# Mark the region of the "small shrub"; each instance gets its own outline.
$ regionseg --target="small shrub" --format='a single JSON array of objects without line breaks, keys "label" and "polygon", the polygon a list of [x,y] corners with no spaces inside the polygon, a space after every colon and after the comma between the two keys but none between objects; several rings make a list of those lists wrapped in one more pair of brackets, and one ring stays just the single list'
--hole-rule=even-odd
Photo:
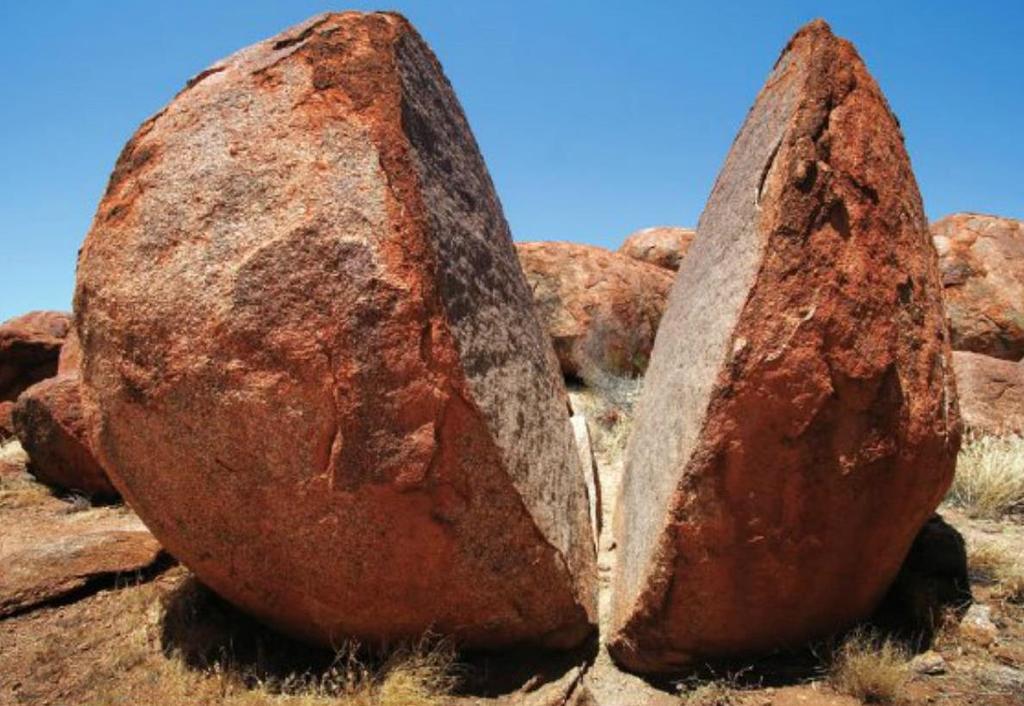
[{"label": "small shrub", "polygon": [[857,631],[848,637],[835,654],[829,672],[829,678],[835,690],[859,699],[866,703],[883,704],[896,704],[902,700],[906,685],[910,678],[910,671],[908,667],[909,656],[906,650],[891,640],[863,631]]},{"label": "small shrub", "polygon": [[983,436],[968,438],[962,448],[958,457],[956,474],[947,499],[950,503],[963,509],[969,516],[977,518],[998,519],[1008,514],[1024,512],[1024,436],[1010,435],[1001,437]]}]

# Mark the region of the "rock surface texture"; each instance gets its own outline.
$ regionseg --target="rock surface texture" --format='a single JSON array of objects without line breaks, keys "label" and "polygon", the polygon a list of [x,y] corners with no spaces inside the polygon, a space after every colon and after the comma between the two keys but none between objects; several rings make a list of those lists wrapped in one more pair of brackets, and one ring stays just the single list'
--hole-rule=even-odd
[{"label": "rock surface texture", "polygon": [[160,558],[161,546],[135,515],[121,507],[96,508],[72,513],[61,507],[65,504],[54,499],[30,512],[24,512],[17,522],[9,515],[0,516],[0,594],[0,618],[67,595],[96,580],[112,579],[121,573],[130,576],[153,565]]},{"label": "rock surface texture", "polygon": [[608,375],[635,377],[645,371],[660,320],[665,308],[673,277],[663,269],[595,246],[563,242],[525,242],[516,245],[540,315],[550,335],[564,375],[590,382]]},{"label": "rock surface texture", "polygon": [[376,645],[435,631],[477,648],[528,642],[564,648],[587,637],[594,621],[595,560],[585,486],[556,370],[488,173],[457,100],[433,55],[412,27],[397,14],[324,14],[236,54],[194,77],[169,106],[141,126],[119,159],[80,256],[76,297],[77,330],[82,348],[83,401],[100,461],[155,535],[210,587],[252,614],[300,638],[329,645],[349,636]]},{"label": "rock surface texture", "polygon": [[622,665],[641,672],[674,671],[700,659],[745,655],[799,643],[850,625],[871,613],[896,575],[914,537],[943,496],[951,480],[960,438],[960,425],[942,306],[938,263],[896,118],[851,44],[837,37],[819,20],[800,29],[783,52],[730,151],[698,227],[698,235],[679,272],[651,359],[627,452],[625,474],[614,522],[618,556],[612,590],[610,649]]},{"label": "rock surface texture", "polygon": [[952,347],[956,350],[965,350],[1016,361],[1024,357],[1024,223],[1016,220],[978,214],[962,213],[949,216],[932,224],[931,229],[935,245],[939,253],[946,309],[950,322]]},{"label": "rock surface texture", "polygon": [[117,495],[105,472],[92,453],[80,398],[80,380],[77,373],[71,372],[39,382],[21,394],[12,412],[14,431],[31,460],[30,471],[41,481],[60,488],[103,498],[111,498]]},{"label": "rock surface texture", "polygon": [[631,258],[674,271],[678,270],[681,263],[693,240],[695,233],[693,229],[671,226],[655,226],[636,231],[626,238],[618,252]]},{"label": "rock surface texture", "polygon": [[952,355],[963,421],[966,428],[977,433],[997,435],[1016,433],[1024,435],[1024,364],[995,358],[975,353],[957,351]]},{"label": "rock surface texture", "polygon": [[0,437],[13,435],[11,415],[15,401],[22,392],[33,384],[56,374],[58,359],[64,339],[69,330],[71,319],[67,313],[51,311],[35,311],[10,320],[0,326]]}]

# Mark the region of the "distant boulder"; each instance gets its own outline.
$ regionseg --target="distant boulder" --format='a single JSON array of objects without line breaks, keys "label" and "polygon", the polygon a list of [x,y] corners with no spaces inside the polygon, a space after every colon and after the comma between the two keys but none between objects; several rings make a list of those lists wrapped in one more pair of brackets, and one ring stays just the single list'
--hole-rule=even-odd
[{"label": "distant boulder", "polygon": [[79,492],[91,497],[109,498],[116,497],[117,493],[92,451],[83,414],[80,395],[80,381],[77,371],[40,381],[21,394],[13,409],[13,425],[17,436],[30,459],[29,470],[42,482],[64,489]]},{"label": "distant boulder", "polygon": [[673,278],[672,274],[664,269],[594,246],[564,242],[527,242],[517,244],[519,258],[531,286],[538,311],[550,335],[564,375],[586,381],[608,375],[635,377],[645,371]]},{"label": "distant boulder", "polygon": [[678,270],[681,262],[691,244],[696,233],[694,229],[672,226],[655,226],[636,231],[626,238],[618,252],[631,258],[674,271]]},{"label": "distant boulder", "polygon": [[959,396],[961,413],[966,429],[979,433],[994,435],[1016,433],[1024,433],[1024,364],[970,352],[958,351],[953,353],[953,363]]},{"label": "distant boulder", "polygon": [[1020,360],[1024,355],[1024,223],[1013,219],[970,213],[960,213],[943,218],[931,225],[932,238],[939,254],[946,310],[950,321],[952,347],[956,350],[970,351],[1008,360]]},{"label": "distant boulder", "polygon": [[0,325],[0,439],[13,434],[11,415],[15,401],[20,393],[32,385],[56,374],[61,347],[70,327],[71,317],[66,312],[48,311],[34,311],[12,319]]}]

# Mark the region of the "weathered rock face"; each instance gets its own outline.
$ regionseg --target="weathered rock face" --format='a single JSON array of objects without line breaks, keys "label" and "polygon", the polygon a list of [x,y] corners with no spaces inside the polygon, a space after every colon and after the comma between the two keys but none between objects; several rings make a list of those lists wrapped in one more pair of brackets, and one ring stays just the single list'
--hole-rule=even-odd
[{"label": "weathered rock face", "polygon": [[397,14],[324,14],[234,55],[196,76],[168,107],[144,124],[123,150],[79,261],[75,319],[82,348],[83,400],[100,461],[155,535],[209,586],[250,613],[300,638],[330,644],[351,636],[365,643],[393,642],[432,629],[469,646],[494,647],[528,640],[558,647],[580,642],[593,628],[595,561],[584,482],[557,376],[488,173],[460,107],[434,56],[409,24]]},{"label": "weathered rock face", "polygon": [[946,309],[949,318],[953,348],[1016,361],[1024,357],[1024,222],[979,214],[962,213],[949,216],[932,224],[931,230],[935,245],[939,253]]},{"label": "weathered rock face", "polygon": [[63,341],[70,327],[70,316],[64,312],[46,311],[35,311],[10,320],[0,326],[0,438],[13,434],[11,415],[15,401],[20,393],[37,382],[56,374],[58,358]]},{"label": "weathered rock face", "polygon": [[79,376],[75,371],[39,382],[20,395],[12,414],[15,433],[31,459],[30,471],[42,482],[65,489],[103,498],[109,498],[117,495],[106,474],[93,455],[81,405]]},{"label": "weathered rock face", "polygon": [[980,354],[958,351],[953,353],[953,362],[963,420],[966,428],[978,433],[998,435],[1013,433],[1024,433],[1024,364],[1003,360]]},{"label": "weathered rock face", "polygon": [[73,373],[77,374],[80,370],[81,364],[81,349],[79,340],[75,331],[72,328],[68,333],[60,350],[57,369],[57,374],[66,374]]},{"label": "weathered rock face", "polygon": [[688,250],[695,235],[694,229],[671,226],[656,226],[637,231],[628,236],[620,247],[618,252],[631,258],[674,271],[678,270],[683,258]]},{"label": "weathered rock face", "polygon": [[629,445],[614,531],[619,554],[613,586],[610,647],[621,664],[639,671],[673,671],[697,659],[749,654],[804,641],[847,626],[871,613],[897,573],[916,534],[947,491],[960,441],[960,424],[942,307],[939,273],[919,195],[895,118],[853,47],[818,20],[799,31],[782,54],[728,155],[676,281],[652,356]]},{"label": "weathered rock face", "polygon": [[589,381],[607,374],[632,377],[644,373],[672,282],[671,274],[660,268],[593,246],[563,242],[525,242],[516,246],[539,312],[550,335],[564,375]]}]

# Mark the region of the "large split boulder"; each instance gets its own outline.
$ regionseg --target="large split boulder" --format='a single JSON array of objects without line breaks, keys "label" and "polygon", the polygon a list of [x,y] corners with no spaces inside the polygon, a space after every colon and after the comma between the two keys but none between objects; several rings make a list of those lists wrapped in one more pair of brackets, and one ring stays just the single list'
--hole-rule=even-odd
[{"label": "large split boulder", "polygon": [[20,394],[35,383],[55,375],[62,345],[70,327],[71,317],[66,312],[48,311],[35,311],[7,321],[0,325],[0,438],[14,434],[11,416],[15,401]]},{"label": "large split boulder", "polygon": [[1024,363],[1009,361],[971,352],[957,351],[952,356],[964,426],[972,432],[991,435],[1024,434]]},{"label": "large split boulder", "polygon": [[523,242],[516,245],[521,263],[531,287],[537,308],[552,340],[563,374],[568,377],[593,382],[612,376],[636,377],[645,371],[672,281],[672,274],[661,268],[594,246],[565,242]]},{"label": "large split boulder", "polygon": [[798,644],[848,626],[870,614],[891,584],[917,533],[951,483],[961,428],[943,314],[937,258],[897,121],[852,45],[835,37],[825,23],[817,20],[798,31],[782,54],[731,149],[698,226],[698,236],[681,266],[652,356],[627,453],[614,530],[618,556],[612,592],[610,650],[626,668],[650,672],[677,670],[698,660],[745,655]]},{"label": "large split boulder", "polygon": [[678,270],[683,258],[688,250],[695,235],[694,229],[673,226],[654,226],[637,231],[629,235],[620,247],[618,252],[632,258],[674,271]]},{"label": "large split boulder", "polygon": [[946,309],[949,318],[953,348],[1016,361],[1024,357],[1024,222],[1011,219],[972,213],[962,213],[949,216],[932,224],[931,231],[940,259]]},{"label": "large split boulder", "polygon": [[123,150],[80,256],[75,318],[82,348],[83,400],[98,455],[117,487],[163,544],[214,590],[257,617],[299,638],[330,645],[349,637],[376,645],[435,631],[473,648],[529,642],[564,648],[585,639],[594,621],[595,558],[585,484],[556,370],[487,170],[455,96],[432,53],[408,22],[396,14],[323,14],[223,60],[195,77],[165,109],[143,124]]}]

